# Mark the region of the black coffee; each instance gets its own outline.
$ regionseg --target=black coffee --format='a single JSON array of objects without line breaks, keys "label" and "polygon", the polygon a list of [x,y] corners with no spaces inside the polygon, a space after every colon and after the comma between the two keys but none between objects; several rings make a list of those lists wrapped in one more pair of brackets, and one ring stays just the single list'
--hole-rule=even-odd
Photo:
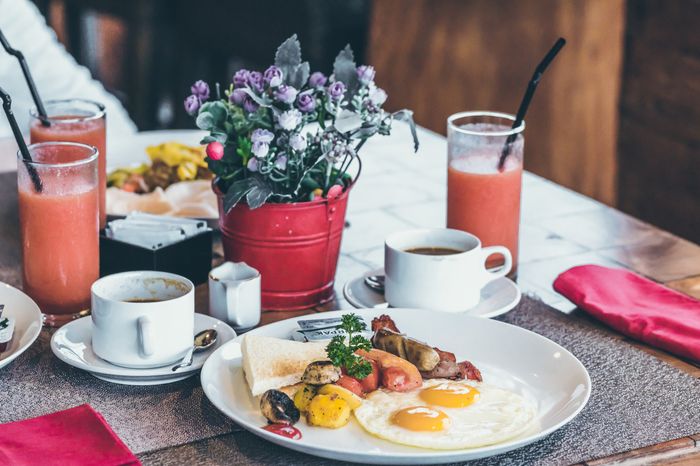
[{"label": "black coffee", "polygon": [[158,302],[162,301],[161,299],[143,298],[135,298],[131,299],[125,300],[125,302],[136,303],[147,303]]},{"label": "black coffee", "polygon": [[420,247],[416,248],[405,249],[405,252],[416,254],[439,256],[458,254],[464,252],[460,250],[450,248],[438,247]]}]

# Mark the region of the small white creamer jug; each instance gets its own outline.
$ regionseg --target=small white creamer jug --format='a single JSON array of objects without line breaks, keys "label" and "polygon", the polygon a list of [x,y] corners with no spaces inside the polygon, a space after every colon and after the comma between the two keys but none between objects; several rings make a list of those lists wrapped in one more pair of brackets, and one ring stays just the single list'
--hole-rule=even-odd
[{"label": "small white creamer jug", "polygon": [[261,316],[261,276],[259,272],[244,262],[226,262],[211,270],[209,274],[209,311],[211,316],[228,323],[236,330],[248,329],[259,324]]}]

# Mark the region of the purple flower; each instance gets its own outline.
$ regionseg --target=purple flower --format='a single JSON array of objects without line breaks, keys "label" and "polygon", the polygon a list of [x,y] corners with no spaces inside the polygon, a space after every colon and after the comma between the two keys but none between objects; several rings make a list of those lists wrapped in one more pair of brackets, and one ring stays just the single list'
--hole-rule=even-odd
[{"label": "purple flower", "polygon": [[251,89],[257,92],[262,92],[263,88],[263,77],[262,73],[255,71],[251,71],[248,75],[247,83]]},{"label": "purple flower", "polygon": [[191,86],[191,90],[192,94],[198,97],[202,102],[208,99],[210,95],[210,90],[208,84],[202,80],[198,80]]},{"label": "purple flower", "polygon": [[289,138],[289,145],[294,151],[301,152],[305,150],[307,146],[307,142],[304,136],[297,133],[293,133]]},{"label": "purple flower", "polygon": [[274,138],[274,134],[267,130],[258,128],[254,130],[251,135],[251,140],[254,144],[256,142],[271,143]]},{"label": "purple flower", "polygon": [[333,82],[328,88],[328,93],[331,99],[335,101],[342,99],[346,90],[346,87],[344,83],[340,81]]},{"label": "purple flower", "polygon": [[243,103],[243,107],[245,111],[249,113],[253,113],[257,111],[259,107],[258,105],[250,96],[246,95],[244,100]]},{"label": "purple flower", "polygon": [[245,69],[241,69],[236,72],[233,76],[233,82],[235,87],[238,88],[245,86],[248,81],[248,77],[250,73],[249,71]]},{"label": "purple flower", "polygon": [[287,158],[285,155],[281,155],[279,156],[278,156],[274,163],[275,167],[282,171],[286,169],[287,162]]},{"label": "purple flower", "polygon": [[316,101],[314,97],[308,93],[304,93],[298,96],[297,102],[297,106],[302,112],[306,113],[310,113],[314,111],[316,106]]},{"label": "purple flower", "polygon": [[281,85],[274,91],[274,97],[278,100],[284,103],[289,104],[293,103],[297,97],[298,91],[294,87],[285,85]]},{"label": "purple flower", "polygon": [[281,85],[283,81],[283,74],[281,69],[273,65],[268,68],[264,73],[263,77],[264,81],[269,87],[273,88],[277,87]]},{"label": "purple flower", "polygon": [[312,73],[308,81],[309,86],[316,88],[322,87],[326,84],[327,80],[326,76],[322,73],[317,71],[317,72]]},{"label": "purple flower", "polygon": [[248,161],[247,166],[248,170],[252,172],[257,172],[259,163],[257,159],[256,158],[252,158]]},{"label": "purple flower", "polygon": [[302,123],[302,115],[297,109],[287,110],[288,111],[283,112],[277,116],[278,123],[281,128],[288,131],[293,130]]},{"label": "purple flower", "polygon": [[363,65],[357,68],[356,72],[360,82],[366,85],[373,81],[375,76],[375,71],[373,66]]},{"label": "purple flower", "polygon": [[239,88],[233,90],[229,97],[229,101],[234,104],[237,105],[241,106],[244,102],[245,100],[248,96],[244,90]]},{"label": "purple flower", "polygon": [[201,102],[199,98],[195,95],[190,95],[185,99],[184,103],[184,107],[187,113],[192,116],[196,114],[201,106]]}]

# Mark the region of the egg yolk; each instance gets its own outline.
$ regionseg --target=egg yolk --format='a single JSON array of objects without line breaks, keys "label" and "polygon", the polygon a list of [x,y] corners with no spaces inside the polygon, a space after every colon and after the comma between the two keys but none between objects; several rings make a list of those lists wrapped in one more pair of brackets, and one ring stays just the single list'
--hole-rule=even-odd
[{"label": "egg yolk", "polygon": [[394,413],[392,417],[392,422],[400,427],[414,431],[439,431],[443,430],[449,426],[449,417],[442,411],[423,406],[417,406],[402,409]]},{"label": "egg yolk", "polygon": [[457,385],[445,383],[445,384],[436,385],[422,390],[419,395],[422,400],[429,404],[445,407],[454,408],[462,408],[470,405],[476,400],[479,394],[478,390],[468,385]]}]

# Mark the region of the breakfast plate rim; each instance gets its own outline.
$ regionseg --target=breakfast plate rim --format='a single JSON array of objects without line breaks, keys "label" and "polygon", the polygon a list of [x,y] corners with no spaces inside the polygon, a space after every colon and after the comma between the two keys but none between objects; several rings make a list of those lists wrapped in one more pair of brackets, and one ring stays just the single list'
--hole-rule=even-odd
[{"label": "breakfast plate rim", "polygon": [[[508,277],[500,277],[489,283],[500,282],[515,292],[515,297],[507,304],[482,314],[470,314],[474,308],[458,312],[455,314],[466,315],[470,315],[482,318],[494,318],[505,314],[512,310],[522,300],[522,292],[517,284]],[[362,303],[351,293],[351,287],[356,283],[362,281],[366,277],[372,275],[384,275],[384,267],[380,267],[365,272],[360,276],[355,277],[347,281],[343,286],[343,298],[356,309],[391,309],[386,300],[372,308],[367,307],[368,303]],[[378,292],[368,289],[371,293],[379,294]]]},{"label": "breakfast plate rim", "polygon": [[[28,306],[19,312],[24,312],[28,310],[33,316],[29,325],[23,329],[23,334],[28,331],[31,332],[27,341],[2,359],[0,359],[0,369],[8,365],[28,349],[37,339],[41,332],[43,325],[43,316],[39,307],[34,300],[21,290],[6,283],[0,281],[0,293],[10,293],[15,294],[28,301]],[[18,338],[17,334],[18,330],[15,328],[13,339]]]},{"label": "breakfast plate rim", "polygon": [[[102,380],[122,379],[119,383],[126,384],[127,378],[139,379],[143,380],[153,378],[153,382],[157,378],[161,379],[164,383],[185,375],[189,376],[193,375],[202,368],[207,358],[217,350],[236,338],[237,334],[227,323],[208,315],[195,312],[195,333],[198,329],[197,320],[201,321],[201,326],[205,328],[215,325],[230,334],[225,336],[221,330],[218,337],[221,342],[210,354],[203,354],[201,359],[196,354],[192,365],[176,373],[171,372],[171,368],[177,361],[161,367],[136,369],[117,366],[104,360],[105,367],[99,367],[89,364],[83,360],[79,361],[65,356],[58,346],[57,339],[63,334],[70,329],[70,326],[89,325],[91,321],[91,316],[82,317],[66,324],[58,329],[51,337],[50,346],[54,355],[66,364],[94,375],[100,375]],[[94,353],[90,344],[86,344],[88,350]],[[98,355],[93,356],[101,360]]]},{"label": "breakfast plate rim", "polygon": [[[568,355],[583,379],[584,392],[580,404],[567,416],[555,424],[528,436],[493,445],[469,449],[453,450],[416,449],[416,452],[365,453],[350,449],[324,445],[306,445],[264,430],[257,425],[253,425],[226,405],[219,396],[211,392],[210,384],[211,372],[216,364],[227,364],[220,356],[232,345],[239,344],[244,335],[240,335],[215,350],[205,362],[200,374],[201,385],[206,396],[216,408],[239,425],[253,434],[278,445],[297,451],[319,457],[368,464],[441,464],[490,457],[517,449],[535,442],[551,434],[566,425],[579,415],[589,401],[592,389],[592,383],[588,371],[578,358],[565,348],[548,338],[530,330],[500,321],[462,314],[455,314],[457,318],[478,321],[497,327],[509,327],[514,331],[529,334],[546,345],[553,345],[560,352]],[[308,316],[297,316],[256,328],[246,334],[264,333],[276,327],[283,328],[291,323]],[[416,309],[393,308],[388,309],[365,309],[356,310],[371,315],[404,311]],[[350,310],[347,309],[322,313],[324,318],[337,317]],[[446,314],[439,311],[426,311],[420,311]]]}]

